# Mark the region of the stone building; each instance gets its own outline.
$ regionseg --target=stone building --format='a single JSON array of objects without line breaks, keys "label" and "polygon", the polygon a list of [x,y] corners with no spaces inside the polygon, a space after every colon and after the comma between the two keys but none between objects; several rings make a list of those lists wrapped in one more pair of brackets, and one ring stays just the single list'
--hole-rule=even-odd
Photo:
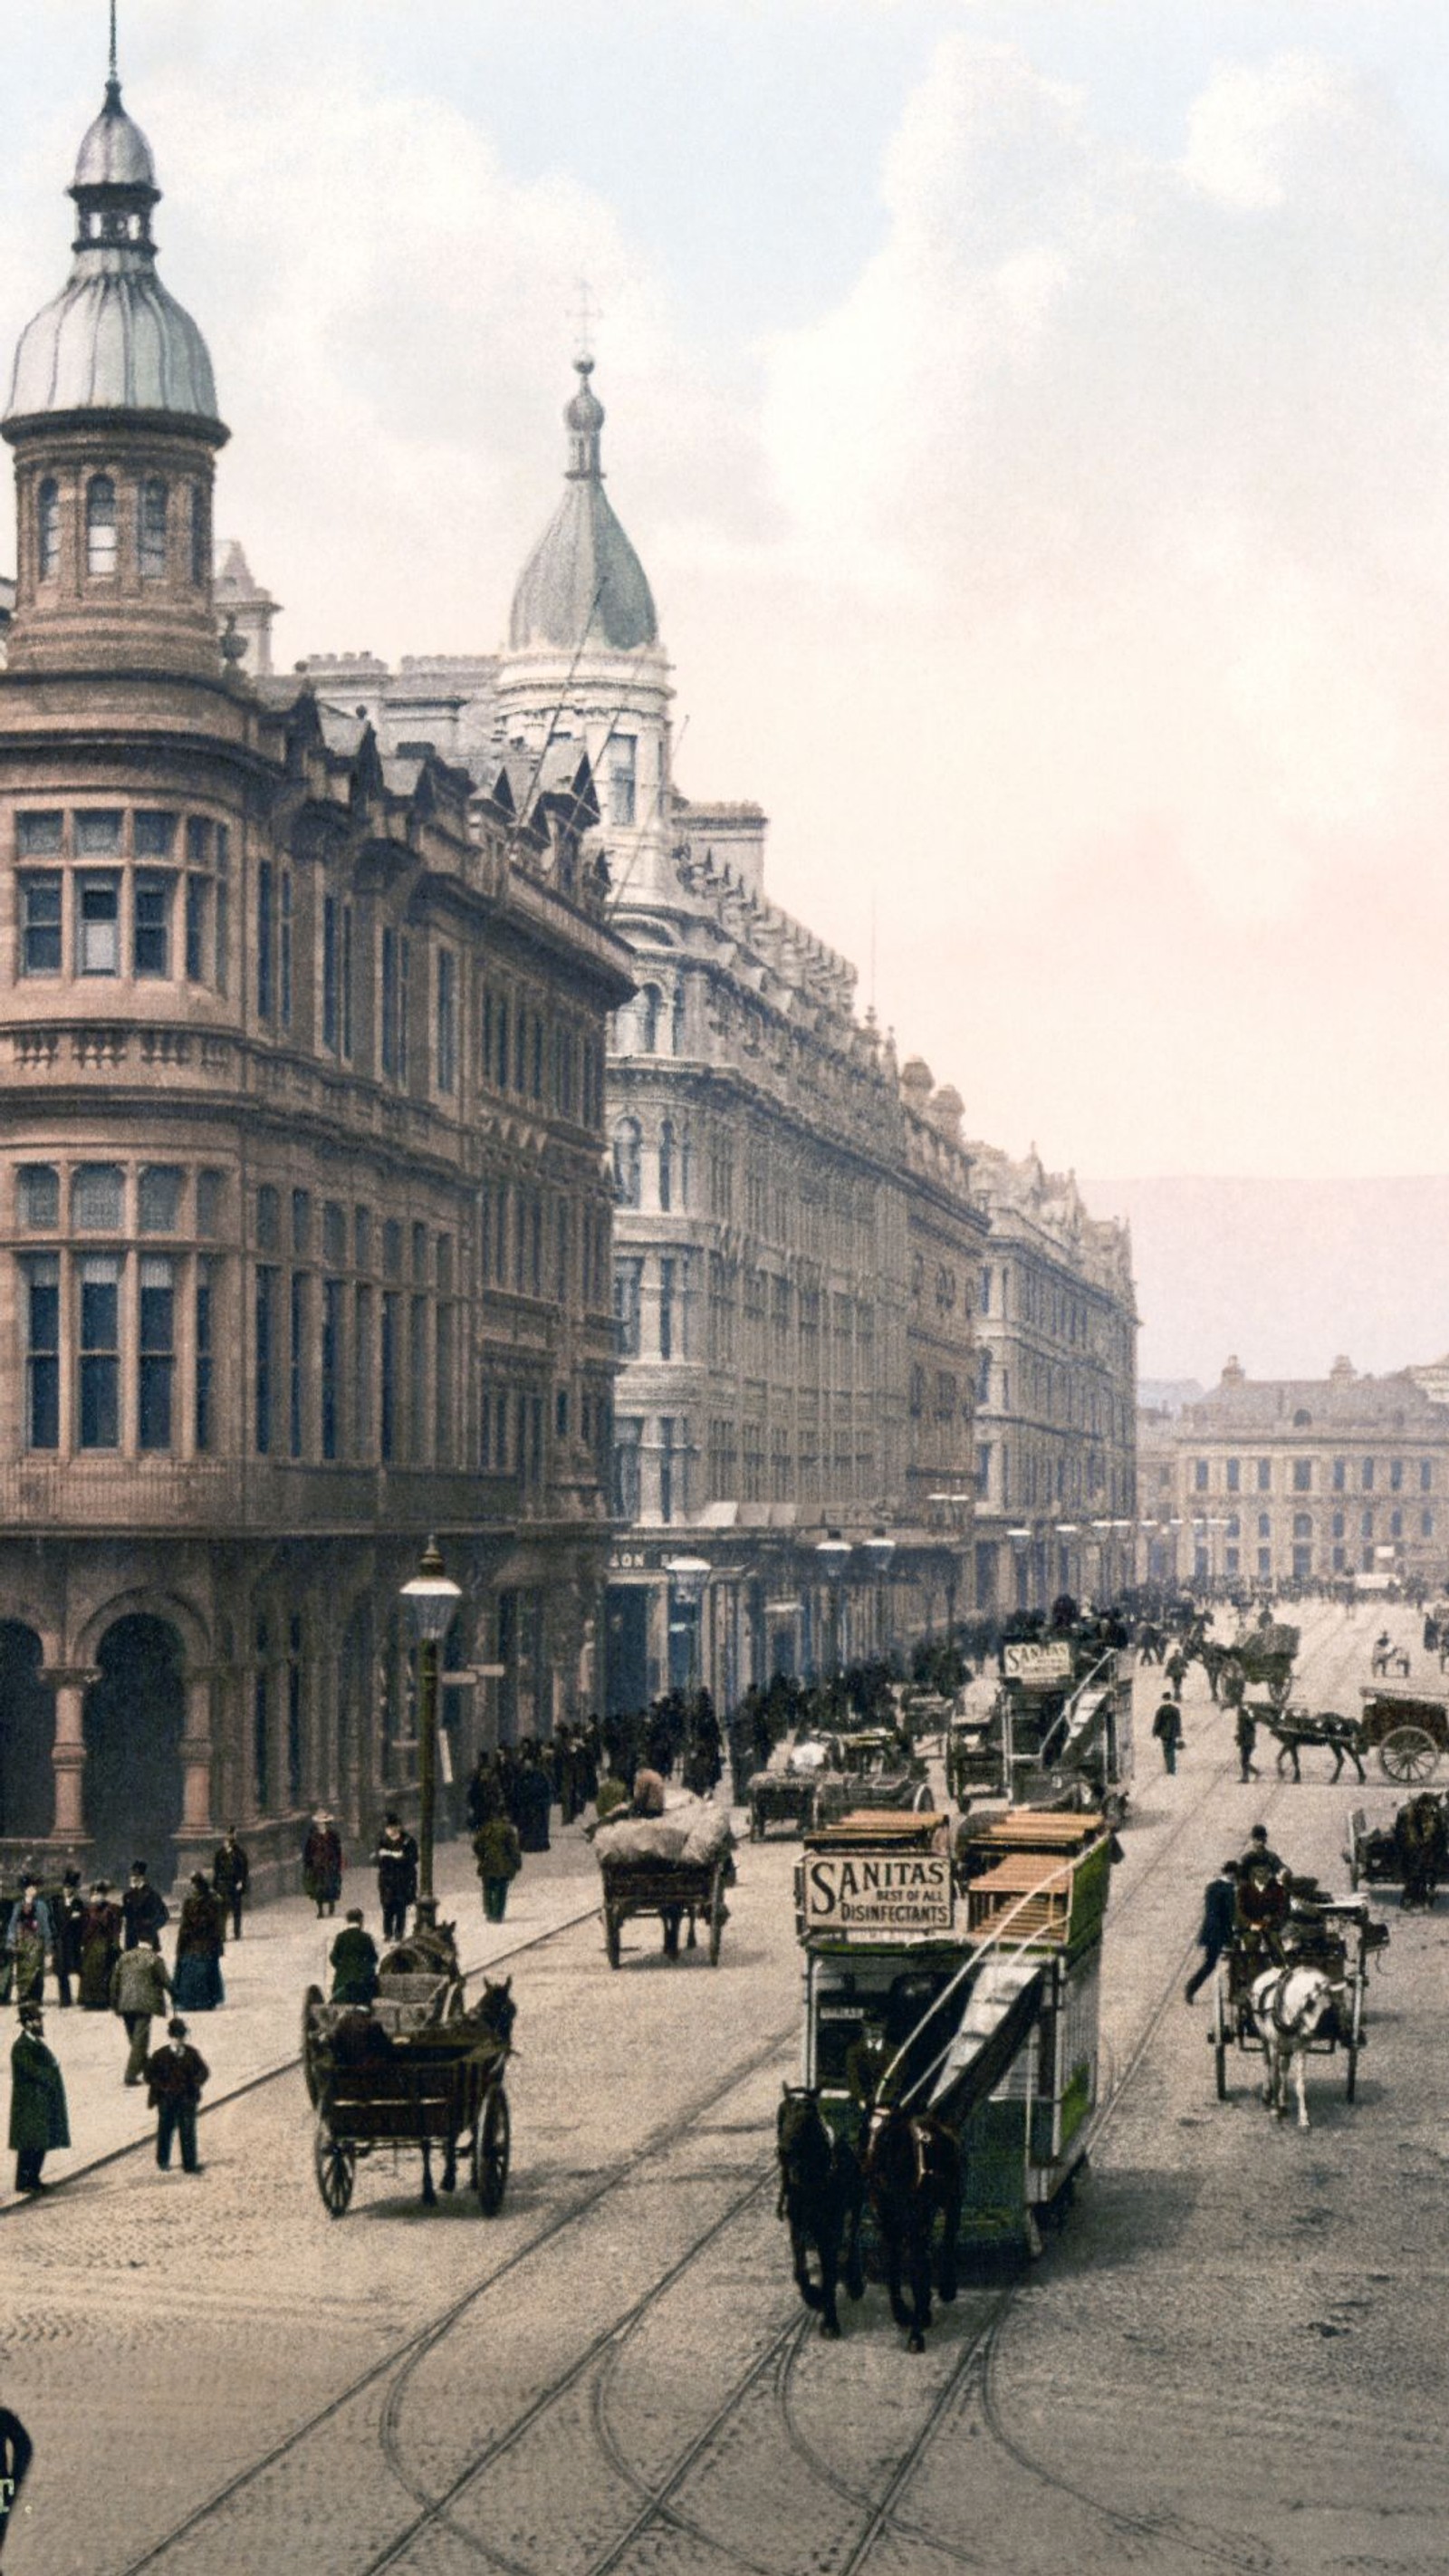
[{"label": "stone building", "polygon": [[[579,754],[474,777],[429,747],[380,746],[375,727],[295,681],[243,677],[241,618],[218,641],[211,498],[222,427],[204,339],[155,274],[152,155],[111,82],[76,166],[77,247],[68,285],[22,335],[3,430],[16,458],[19,579],[0,694],[0,851],[10,884],[1,922],[0,1326],[11,1354],[0,1412],[0,1849],[84,1849],[113,1870],[143,1850],[159,1875],[237,1821],[266,1881],[296,1854],[305,1812],[322,1798],[357,1832],[412,1781],[410,1646],[396,1594],[432,1529],[465,1593],[449,1663],[503,1667],[493,1699],[474,1685],[443,1694],[460,1764],[482,1724],[545,1727],[593,1691],[593,1625],[608,1546],[603,1479],[611,1449],[609,1190],[603,1166],[605,1021],[633,987],[584,839],[598,817],[589,765]],[[252,648],[263,666],[266,614],[248,574]]]},{"label": "stone building", "polygon": [[1135,1463],[1136,1317],[1129,1234],[1123,1225],[1089,1217],[1072,1177],[1047,1174],[1035,1153],[1019,1164],[993,1148],[972,1145],[976,1182],[990,1217],[991,1237],[982,1271],[978,1317],[976,1587],[981,1607],[1046,1606],[1059,1592],[1107,1600],[1133,1580],[1137,1512]]},{"label": "stone building", "polygon": [[1182,1561],[1200,1583],[1248,1584],[1319,1580],[1352,1574],[1401,1575],[1443,1587],[1449,1565],[1449,1412],[1429,1398],[1407,1370],[1378,1377],[1361,1376],[1341,1357],[1324,1380],[1250,1380],[1231,1358],[1215,1391],[1186,1409],[1175,1426],[1176,1512],[1181,1519]]},{"label": "stone building", "polygon": [[[776,1664],[819,1666],[889,1636],[903,1641],[975,1605],[1049,1598],[1063,1567],[1096,1589],[1128,1578],[1132,1553],[1089,1523],[1130,1513],[1134,1327],[1127,1237],[1088,1218],[1071,1186],[962,1144],[960,1098],[855,1016],[855,971],[770,901],[764,883],[766,819],[756,804],[694,802],[672,778],[670,673],[649,581],[604,488],[601,405],[580,360],[561,501],[522,572],[499,656],[413,658],[394,671],[366,652],[311,657],[303,667],[324,698],[354,709],[396,753],[430,740],[445,756],[530,777],[541,763],[586,758],[596,781],[617,926],[631,943],[639,991],[614,1019],[607,1080],[616,1205],[615,1301],[620,1353],[614,1505],[620,1525],[608,1606],[610,1696],[628,1706],[696,1670],[726,1703]],[[976,1321],[976,1273],[993,1266],[973,1157],[993,1179],[1012,1316],[986,1435],[975,1420],[981,1337],[998,1333],[999,1302]],[[1029,1489],[1036,1498],[1024,1540],[1006,1540],[1018,1512],[992,1507]],[[1076,1547],[1057,1544],[1070,1493],[1085,1522]],[[978,1551],[972,1527],[983,1473],[987,1532]]]},{"label": "stone building", "polygon": [[616,1395],[614,1507],[621,1529],[608,1601],[610,1701],[631,1708],[673,1680],[702,1677],[725,1707],[774,1668],[819,1669],[945,1621],[966,1596],[972,1469],[972,1292],[984,1229],[960,1137],[961,1103],[917,1064],[898,1075],[892,1048],[854,1015],[854,970],[768,900],[764,884],[765,817],[755,805],[696,805],[671,778],[670,676],[648,579],[603,487],[601,407],[585,360],[569,407],[565,493],[519,580],[495,687],[500,740],[509,757],[563,744],[586,754],[598,782],[617,922],[634,954],[638,991],[613,1020],[607,1093],[616,1202],[614,1292],[622,1372]]}]

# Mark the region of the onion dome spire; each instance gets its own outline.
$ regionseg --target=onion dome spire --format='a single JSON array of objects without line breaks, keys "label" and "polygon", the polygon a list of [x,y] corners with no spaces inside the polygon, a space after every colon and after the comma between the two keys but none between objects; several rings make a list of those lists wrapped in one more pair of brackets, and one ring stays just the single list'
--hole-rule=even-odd
[{"label": "onion dome spire", "polygon": [[606,411],[591,386],[594,359],[583,355],[574,361],[580,382],[563,415],[569,443],[565,494],[554,517],[525,567],[515,592],[510,621],[510,650],[549,649],[575,654],[588,645],[622,653],[655,646],[659,640],[655,605],[642,564],[602,488],[601,433]]},{"label": "onion dome spire", "polygon": [[26,328],[17,350],[6,422],[88,410],[160,412],[205,422],[220,432],[211,364],[202,333],[159,281],[150,219],[160,196],[149,142],[124,107],[113,51],[102,107],[83,138],[70,189],[78,213],[73,269],[65,288]]}]

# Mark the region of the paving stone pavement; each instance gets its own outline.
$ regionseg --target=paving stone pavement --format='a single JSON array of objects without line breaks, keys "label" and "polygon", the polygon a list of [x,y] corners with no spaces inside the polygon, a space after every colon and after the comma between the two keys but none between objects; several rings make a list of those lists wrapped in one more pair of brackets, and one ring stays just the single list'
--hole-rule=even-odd
[{"label": "paving stone pavement", "polygon": [[[361,1905],[375,1939],[381,1916],[372,1871],[350,1869],[335,1918],[321,1921],[305,1896],[282,1899],[245,1913],[242,1940],[228,1942],[223,1962],[226,2003],[215,2012],[188,2014],[192,2039],[210,2068],[200,2133],[204,2155],[207,2113],[298,2054],[302,1995],[311,1982],[330,1990],[328,1955],[348,1906]],[[527,1855],[500,1926],[485,1922],[470,1848],[463,1839],[438,1846],[434,1877],[443,1919],[455,1919],[463,1968],[481,1968],[597,1905],[598,1870],[581,1825],[553,1832],[549,1853]],[[154,2132],[156,2114],[147,2110],[145,2091],[122,2084],[128,2040],[114,2014],[57,2007],[52,1977],[46,1976],[46,2041],[60,2060],[66,2085],[72,2148],[48,2155],[44,2179],[60,2186],[102,2158],[122,2152]],[[5,2156],[0,2211],[15,2204],[12,2156]],[[168,1965],[173,1965],[175,1909],[162,1939]],[[165,2024],[153,2024],[153,2045],[162,2042]]]}]

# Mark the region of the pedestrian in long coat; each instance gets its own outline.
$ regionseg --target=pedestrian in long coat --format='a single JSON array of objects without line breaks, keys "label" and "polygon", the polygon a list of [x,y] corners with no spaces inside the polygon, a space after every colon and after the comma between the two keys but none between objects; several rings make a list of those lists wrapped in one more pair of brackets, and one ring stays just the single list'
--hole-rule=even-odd
[{"label": "pedestrian in long coat", "polygon": [[304,1843],[302,1858],[305,1891],[316,1906],[318,1918],[332,1915],[342,1890],[343,1872],[343,1849],[330,1812],[320,1809],[315,1815]]},{"label": "pedestrian in long coat", "polygon": [[152,2019],[166,2014],[173,1990],[170,1975],[160,1954],[149,1942],[141,1941],[134,1950],[120,1953],[113,1973],[111,1991],[112,2008],[122,2017],[130,2043],[124,2078],[127,2087],[141,2083],[149,2050]]},{"label": "pedestrian in long coat", "polygon": [[224,1919],[220,1903],[200,1872],[193,1875],[182,1907],[176,1945],[175,2002],[189,2011],[208,2011],[225,2002],[220,1962],[224,1941]]},{"label": "pedestrian in long coat", "polygon": [[81,1929],[85,1908],[80,1892],[80,1872],[73,1867],[64,1872],[62,1884],[53,1903],[54,1959],[59,2004],[66,2008],[72,2003],[71,1980],[79,1975],[81,1959]]},{"label": "pedestrian in long coat", "polygon": [[406,1927],[406,1910],[416,1896],[418,1877],[418,1846],[411,1834],[405,1832],[395,1811],[388,1811],[374,1857],[385,1940],[403,1939]]},{"label": "pedestrian in long coat", "polygon": [[95,1882],[81,1918],[79,1999],[83,2008],[94,2011],[110,2009],[111,1980],[116,1962],[122,1952],[123,1914],[106,1880]]},{"label": "pedestrian in long coat", "polygon": [[168,2023],[168,2045],[152,2054],[146,2065],[149,2103],[158,2110],[157,2161],[162,2170],[169,2170],[172,2140],[179,2135],[184,2172],[198,2172],[197,2119],[201,2093],[210,2071],[198,2051],[188,2044],[186,2022],[178,2016]]},{"label": "pedestrian in long coat", "polygon": [[228,1828],[226,1836],[215,1852],[212,1875],[214,1887],[224,1910],[230,1913],[233,1938],[242,1937],[242,1915],[243,1901],[249,1882],[249,1858],[236,1836],[235,1826]]},{"label": "pedestrian in long coat", "polygon": [[329,1956],[333,1972],[332,2003],[367,2007],[378,1993],[378,1950],[370,1934],[365,1930],[362,1909],[354,1908],[348,1912],[343,1930],[334,1940]]},{"label": "pedestrian in long coat", "polygon": [[132,1863],[129,1884],[121,1899],[124,1921],[124,1947],[133,1948],[142,1936],[159,1945],[160,1933],[170,1918],[169,1909],[157,1890],[149,1883],[147,1863],[142,1859]]},{"label": "pedestrian in long coat", "polygon": [[1224,1949],[1233,1940],[1237,1921],[1237,1861],[1228,1859],[1205,1889],[1202,1920],[1197,1938],[1204,1955],[1200,1966],[1185,1985],[1185,2001],[1190,2004],[1215,1968]]},{"label": "pedestrian in long coat", "polygon": [[1257,1732],[1257,1721],[1246,1701],[1239,1701],[1235,1722],[1235,1738],[1240,1764],[1240,1781],[1246,1782],[1259,1776],[1253,1761]]},{"label": "pedestrian in long coat", "polygon": [[45,1967],[54,1945],[50,1910],[33,1878],[25,1878],[19,1902],[13,1907],[5,1934],[5,1947],[13,1963],[13,1997],[18,2004],[42,2003]]},{"label": "pedestrian in long coat", "polygon": [[512,1821],[500,1810],[485,1819],[473,1841],[476,1864],[481,1883],[485,1919],[499,1923],[504,1919],[509,1885],[522,1867],[520,1836]]},{"label": "pedestrian in long coat", "polygon": [[1152,1733],[1161,1746],[1165,1770],[1170,1774],[1175,1773],[1177,1753],[1183,1739],[1183,1730],[1180,1710],[1175,1700],[1167,1697],[1160,1705],[1153,1720]]},{"label": "pedestrian in long coat", "polygon": [[552,1800],[549,1779],[535,1748],[526,1746],[515,1780],[513,1810],[523,1852],[546,1852],[550,1847],[550,1813]]},{"label": "pedestrian in long coat", "polygon": [[46,2188],[40,2175],[46,2153],[71,2144],[64,2084],[59,2063],[45,2043],[43,2015],[38,2005],[21,2008],[21,2028],[11,2050],[11,2095],[9,2143],[17,2156],[16,2189],[29,2192]]}]

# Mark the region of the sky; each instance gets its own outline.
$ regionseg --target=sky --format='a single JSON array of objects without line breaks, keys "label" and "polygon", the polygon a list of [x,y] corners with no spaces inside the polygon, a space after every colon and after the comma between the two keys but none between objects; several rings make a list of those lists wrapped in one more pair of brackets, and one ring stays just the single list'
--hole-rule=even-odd
[{"label": "sky", "polygon": [[[649,570],[675,671],[679,783],[695,797],[758,797],[770,815],[772,893],[861,966],[861,997],[967,1101],[967,1131],[1081,1173],[1308,1178],[1442,1174],[1449,1029],[1442,991],[1449,904],[1449,12],[1417,0],[1141,0],[529,0],[121,0],[126,99],[157,153],[162,274],[206,332],[228,425],[217,521],[284,605],[279,652],[489,650],[502,638],[513,579],[555,502],[580,277],[591,287],[610,493]],[[105,74],[100,0],[0,0],[0,346],[64,280],[70,235],[64,185]]]}]

